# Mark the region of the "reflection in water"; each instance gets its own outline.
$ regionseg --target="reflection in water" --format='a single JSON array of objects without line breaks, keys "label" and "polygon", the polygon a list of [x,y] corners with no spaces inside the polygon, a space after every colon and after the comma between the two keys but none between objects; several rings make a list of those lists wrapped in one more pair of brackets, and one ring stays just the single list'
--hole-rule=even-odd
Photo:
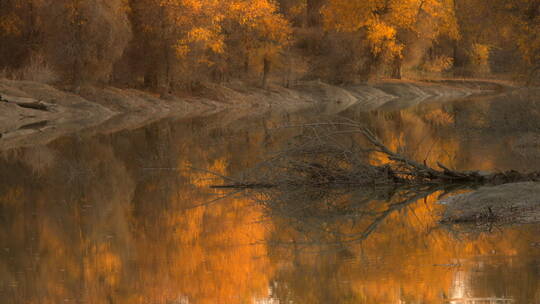
[{"label": "reflection in water", "polygon": [[[299,221],[292,211],[276,212],[257,204],[241,192],[219,200],[215,199],[227,194],[207,187],[215,181],[210,174],[186,169],[193,167],[234,175],[257,163],[266,153],[283,147],[283,139],[294,135],[294,129],[271,130],[285,123],[301,123],[312,114],[287,115],[273,114],[229,123],[220,116],[178,122],[166,121],[141,129],[100,136],[76,136],[59,140],[47,146],[3,152],[0,162],[0,297],[4,303],[455,303],[465,299],[514,299],[515,303],[535,303],[540,301],[539,226],[495,227],[491,233],[457,232],[440,227],[437,219],[445,206],[437,203],[440,191],[406,203],[388,213],[367,238],[356,241],[349,236],[362,235],[369,223],[351,213],[338,214],[361,201],[363,207],[353,210],[380,214],[404,200],[399,194],[362,202],[365,193],[346,192],[331,206],[313,203]],[[540,124],[537,112],[528,110],[526,97],[507,104],[502,100],[470,100],[444,104],[428,104],[407,110],[365,113],[350,107],[344,115],[369,124],[390,147],[418,160],[432,164],[437,160],[460,170],[539,170],[540,162],[537,152]],[[305,200],[306,196],[297,195],[295,200]]]}]

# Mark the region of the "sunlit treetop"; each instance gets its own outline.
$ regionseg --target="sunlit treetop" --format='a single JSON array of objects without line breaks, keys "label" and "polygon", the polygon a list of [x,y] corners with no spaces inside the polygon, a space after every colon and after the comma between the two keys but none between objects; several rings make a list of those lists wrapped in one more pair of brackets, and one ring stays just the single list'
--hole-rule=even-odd
[{"label": "sunlit treetop", "polygon": [[440,35],[446,35],[452,37],[459,37],[451,0],[370,0],[366,1],[356,0],[351,1],[345,0],[330,0],[323,10],[326,29],[347,32],[365,31],[372,48],[374,54],[380,53],[382,49],[389,49],[392,54],[400,55],[404,47],[403,41],[399,40],[399,34],[403,32],[411,32],[418,36],[433,39]]}]

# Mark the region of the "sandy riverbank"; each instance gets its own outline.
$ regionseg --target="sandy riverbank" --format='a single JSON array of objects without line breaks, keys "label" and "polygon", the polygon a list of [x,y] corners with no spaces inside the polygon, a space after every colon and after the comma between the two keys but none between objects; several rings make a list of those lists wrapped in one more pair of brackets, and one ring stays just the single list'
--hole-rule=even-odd
[{"label": "sandy riverbank", "polygon": [[502,226],[507,225],[528,224],[540,222],[540,184],[532,182],[525,182],[523,183],[516,183],[487,187],[483,187],[473,192],[457,195],[448,199],[444,202],[447,206],[442,217],[442,222],[449,224],[458,224],[466,226],[473,231],[480,230],[490,223]]},{"label": "sandy riverbank", "polygon": [[[489,94],[506,90],[512,87],[502,83],[486,81],[459,81],[455,80],[422,82],[414,81],[381,81],[364,85],[352,85],[340,87],[316,81],[301,82],[290,88],[272,86],[266,89],[247,86],[239,81],[225,85],[207,84],[196,97],[181,98],[173,96],[159,96],[133,89],[122,89],[111,87],[83,87],[77,93],[64,91],[51,86],[34,82],[0,79],[0,150],[9,149],[47,143],[60,136],[85,130],[102,133],[113,132],[125,129],[136,128],[167,117],[188,117],[208,115],[233,108],[239,116],[274,109],[292,111],[316,105],[321,106],[324,114],[335,114],[353,105],[359,105],[368,110],[376,109],[391,101],[408,101],[404,106],[415,104],[429,99],[450,100],[477,94]],[[26,106],[36,104],[40,106]]]}]

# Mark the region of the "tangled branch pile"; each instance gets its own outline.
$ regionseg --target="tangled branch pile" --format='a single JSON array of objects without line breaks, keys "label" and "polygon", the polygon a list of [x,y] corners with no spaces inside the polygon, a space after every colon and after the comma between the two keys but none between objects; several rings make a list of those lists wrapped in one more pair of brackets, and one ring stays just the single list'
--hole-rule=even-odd
[{"label": "tangled branch pile", "polygon": [[[372,131],[355,122],[341,122],[339,123],[322,123],[299,126],[304,130],[289,147],[255,168],[242,179],[244,181],[217,187],[234,188],[275,188],[308,187],[315,188],[364,187],[372,186],[379,187],[419,187],[429,185],[494,185],[517,182],[530,181],[540,181],[540,172],[526,174],[513,171],[494,173],[489,173],[478,171],[458,171],[450,169],[441,163],[437,163],[437,168],[415,161],[389,149]],[[382,165],[373,161],[374,157],[385,160]]]},{"label": "tangled branch pile", "polygon": [[[322,123],[298,126],[303,131],[290,143],[288,147],[244,174],[241,179],[219,176],[230,183],[215,188],[254,189],[249,195],[260,205],[264,206],[268,216],[284,219],[303,235],[303,239],[295,241],[294,246],[321,244],[341,246],[348,243],[361,242],[366,239],[390,216],[414,203],[436,194],[439,199],[462,191],[466,191],[484,185],[495,185],[527,181],[540,181],[540,172],[526,174],[513,171],[494,173],[486,173],[479,171],[461,171],[453,170],[440,163],[433,167],[424,162],[418,162],[390,149],[370,130],[355,122],[346,121],[337,123]],[[495,221],[494,217],[488,216],[487,221]],[[282,245],[283,241],[275,241]]]}]

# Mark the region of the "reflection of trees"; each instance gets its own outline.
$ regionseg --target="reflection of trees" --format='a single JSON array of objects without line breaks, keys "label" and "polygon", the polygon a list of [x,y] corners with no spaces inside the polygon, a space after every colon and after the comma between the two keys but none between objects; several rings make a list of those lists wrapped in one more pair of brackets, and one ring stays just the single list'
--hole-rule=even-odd
[{"label": "reflection of trees", "polygon": [[[471,277],[468,287],[473,296],[503,298],[512,297],[518,301],[527,302],[526,298],[535,298],[538,292],[538,278],[533,267],[527,270],[507,260],[523,259],[525,264],[537,259],[537,255],[529,256],[530,240],[535,238],[535,227],[496,228],[490,233],[465,236],[439,228],[437,215],[443,210],[437,203],[439,196],[457,189],[428,188],[412,190],[391,188],[372,190],[376,187],[353,188],[320,188],[321,183],[313,183],[311,188],[298,186],[298,178],[288,178],[296,187],[266,189],[255,194],[256,200],[264,205],[269,217],[273,218],[276,227],[270,240],[273,254],[293,260],[279,268],[274,285],[278,299],[295,303],[308,299],[315,303],[330,299],[346,303],[346,299],[368,303],[392,303],[398,301],[432,303],[440,303],[449,297],[457,271]],[[534,111],[525,113],[532,104],[530,100],[521,100],[518,105],[509,105],[507,100],[478,101],[471,106],[468,101],[454,103],[443,107],[426,105],[415,109],[391,113],[376,113],[362,114],[356,117],[376,130],[385,144],[417,161],[435,165],[440,160],[456,169],[467,170],[474,168],[489,170],[517,168],[526,171],[540,167],[537,162],[529,163],[530,167],[523,167],[522,158],[506,146],[512,138],[537,129],[530,126],[538,120]],[[504,262],[496,263],[497,267],[478,266],[495,256],[504,256]],[[508,124],[500,117],[514,112],[519,111],[523,124],[515,119]],[[315,161],[308,161],[316,168],[331,163],[324,159]],[[384,158],[367,158],[375,164],[384,164]],[[265,176],[282,177],[283,171]],[[332,163],[330,167],[349,167]],[[532,282],[523,282],[532,275]],[[319,174],[304,174],[310,178]],[[501,287],[502,276],[506,288]],[[285,170],[292,168],[288,163]],[[279,170],[284,167],[273,166]]]},{"label": "reflection of trees", "polygon": [[119,286],[123,271],[121,260],[126,259],[130,248],[127,207],[133,192],[133,183],[124,166],[115,161],[113,151],[108,147],[95,142],[90,146],[80,145],[72,146],[68,143],[58,143],[63,153],[54,163],[48,163],[46,167],[31,163],[36,158],[23,155],[24,163],[41,170],[28,170],[24,165],[12,162],[2,163],[3,169],[0,177],[3,181],[0,192],[5,194],[0,198],[2,209],[1,235],[2,243],[7,249],[1,259],[2,266],[1,281],[6,294],[1,297],[12,303],[55,303],[79,300],[91,302],[103,302],[114,296],[114,291]]},{"label": "reflection of trees", "polygon": [[[132,285],[143,302],[148,301],[163,303],[182,297],[194,303],[242,303],[254,298],[262,298],[267,295],[268,279],[271,269],[267,262],[266,248],[263,244],[251,245],[264,238],[266,231],[262,225],[254,224],[260,216],[257,208],[250,208],[250,201],[234,198],[209,206],[204,206],[204,202],[212,198],[206,193],[209,182],[207,175],[182,172],[179,177],[181,186],[171,191],[164,207],[151,213],[142,212],[146,209],[153,209],[152,201],[138,201],[141,211],[136,220],[137,225],[135,231],[138,256],[136,260],[139,267],[133,269],[135,277],[141,278]],[[225,161],[217,160],[209,165],[210,170],[225,171]]]},{"label": "reflection of trees", "polygon": [[[418,161],[424,161],[433,166],[439,161],[458,170],[506,170],[513,169],[523,172],[535,171],[540,168],[540,158],[531,156],[538,155],[538,143],[534,141],[537,137],[530,134],[540,134],[538,103],[538,94],[533,90],[518,90],[498,96],[483,96],[442,104],[434,104],[426,103],[410,109],[397,111],[364,113],[349,111],[346,116],[356,121],[362,121],[378,134],[383,142],[390,148]],[[519,153],[521,148],[528,149],[527,153]],[[521,140],[524,136],[530,140]]]},{"label": "reflection of trees", "polygon": [[[496,228],[492,233],[466,237],[438,228],[438,215],[443,207],[436,203],[444,191],[436,188],[400,189],[375,187],[298,190],[286,193],[270,188],[257,197],[267,208],[254,207],[244,198],[234,196],[210,205],[205,204],[223,193],[208,191],[210,175],[182,170],[187,165],[234,175],[262,157],[261,142],[275,151],[282,135],[294,134],[291,130],[268,131],[283,117],[232,123],[223,129],[218,122],[207,130],[208,120],[196,119],[175,123],[164,122],[142,129],[83,139],[62,139],[42,150],[21,150],[0,161],[0,296],[6,303],[69,303],[78,300],[93,303],[172,303],[189,299],[191,303],[239,303],[267,297],[269,285],[273,296],[285,303],[391,303],[400,300],[408,302],[441,303],[442,295],[449,296],[458,270],[471,278],[470,290],[479,296],[513,296],[517,302],[538,301],[537,252],[530,244],[537,242],[537,226]],[[462,103],[443,106],[427,106],[399,112],[363,114],[362,119],[375,130],[389,147],[419,161],[432,165],[436,159],[457,169],[479,168],[489,170],[514,167],[512,152],[490,139],[483,149],[492,151],[479,157],[475,156],[479,148],[475,143],[491,136],[486,126],[497,127],[493,105]],[[374,164],[382,164],[383,158],[367,158]],[[469,138],[464,135],[472,127],[477,128]],[[507,128],[504,137],[517,135]],[[304,122],[296,118],[291,118],[292,125]],[[141,168],[163,168],[167,170],[145,170]],[[522,113],[532,120],[532,113]]]},{"label": "reflection of trees", "polygon": [[[204,120],[193,119],[184,123],[160,123],[143,129],[90,138],[66,138],[53,143],[44,150],[23,150],[8,155],[0,164],[0,243],[10,250],[0,253],[0,297],[10,303],[54,303],[83,301],[94,303],[166,303],[185,300],[195,303],[241,303],[268,296],[268,277],[273,273],[267,259],[266,245],[250,245],[265,239],[266,227],[258,222],[260,212],[247,201],[235,198],[207,207],[192,208],[214,198],[214,193],[207,193],[208,177],[184,170],[187,164],[215,170],[227,170],[231,167],[242,167],[261,153],[259,144],[265,132],[261,130],[250,134],[231,128],[209,133]],[[166,170],[145,170],[145,168],[162,168]],[[247,123],[259,125],[259,120]],[[232,139],[238,142],[224,144]]]},{"label": "reflection of trees", "polygon": [[[373,201],[344,212],[342,207],[314,203],[314,211],[306,207],[293,218],[278,211],[270,210],[276,226],[270,242],[273,255],[281,257],[274,259],[283,263],[275,277],[276,295],[281,301],[289,300],[293,303],[302,303],[304,299],[316,299],[312,303],[326,303],[322,299],[339,299],[347,304],[346,299],[360,300],[364,303],[391,303],[399,301],[431,303],[441,303],[445,296],[450,298],[456,272],[461,272],[471,277],[467,286],[470,295],[480,297],[512,297],[519,300],[534,296],[538,291],[538,279],[533,268],[527,269],[520,262],[516,264],[509,261],[534,261],[539,255],[530,256],[530,240],[535,238],[537,227],[498,228],[496,232],[465,236],[438,227],[438,215],[444,207],[436,203],[443,191],[438,191],[418,200],[400,201],[408,195],[395,194],[390,201]],[[356,193],[344,193],[341,199],[345,202],[355,202]],[[497,258],[501,260],[495,268],[478,266]],[[522,282],[534,277],[533,282],[525,282],[526,289],[521,290]],[[505,290],[499,283],[504,276]],[[334,202],[339,202],[340,198],[334,195]],[[369,238],[361,238],[369,231]],[[328,206],[325,210],[321,210],[322,205]],[[377,229],[371,230],[375,224]]]}]

